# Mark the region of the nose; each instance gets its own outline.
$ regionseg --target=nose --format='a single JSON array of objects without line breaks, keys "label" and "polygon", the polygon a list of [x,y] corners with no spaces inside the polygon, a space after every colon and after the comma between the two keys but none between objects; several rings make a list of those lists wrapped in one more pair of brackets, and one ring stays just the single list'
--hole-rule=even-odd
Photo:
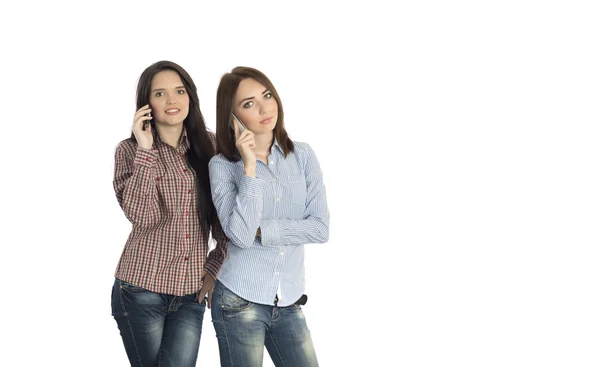
[{"label": "nose", "polygon": [[175,102],[176,97],[177,96],[171,93],[167,93],[167,99],[166,103],[169,104],[171,104]]},{"label": "nose", "polygon": [[265,115],[266,114],[268,109],[266,104],[262,103],[259,103],[259,112],[261,115]]}]

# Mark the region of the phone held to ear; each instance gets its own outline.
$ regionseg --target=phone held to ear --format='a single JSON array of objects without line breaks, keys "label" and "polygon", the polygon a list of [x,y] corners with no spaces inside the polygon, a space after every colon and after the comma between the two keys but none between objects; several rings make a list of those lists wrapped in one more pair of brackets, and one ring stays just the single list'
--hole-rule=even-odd
[{"label": "phone held to ear", "polygon": [[[237,122],[238,126],[239,134],[240,134],[247,129],[240,119],[238,119],[236,115],[232,113],[233,119]],[[230,122],[230,126],[233,130],[234,129],[233,122],[233,120],[231,120]]]},{"label": "phone held to ear", "polygon": [[[145,120],[143,123],[142,130],[144,131],[148,128],[148,124],[149,125],[151,120]],[[146,116],[151,116],[151,114],[149,113],[147,113]]]}]

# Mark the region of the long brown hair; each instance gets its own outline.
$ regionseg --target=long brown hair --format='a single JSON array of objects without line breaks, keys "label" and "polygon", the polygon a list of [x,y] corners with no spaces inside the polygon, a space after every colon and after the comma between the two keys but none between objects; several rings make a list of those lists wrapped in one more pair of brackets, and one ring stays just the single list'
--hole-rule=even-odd
[{"label": "long brown hair", "polygon": [[[151,83],[154,76],[161,71],[170,70],[174,71],[180,76],[189,98],[189,112],[183,123],[190,146],[187,155],[188,162],[196,174],[196,182],[198,190],[197,204],[200,226],[206,231],[216,218],[216,214],[211,195],[208,164],[214,153],[212,142],[208,134],[203,116],[200,110],[196,85],[190,75],[179,65],[170,61],[159,61],[146,68],[139,78],[136,96],[136,111],[150,102]],[[131,137],[135,141],[133,133]]]},{"label": "long brown hair", "polygon": [[239,85],[242,80],[250,78],[255,80],[270,90],[278,105],[278,118],[274,130],[274,135],[278,142],[284,153],[284,158],[290,152],[294,152],[294,145],[292,141],[289,137],[284,127],[284,115],[281,100],[275,88],[266,75],[256,69],[248,67],[236,67],[229,73],[224,74],[221,79],[217,92],[216,134],[217,138],[217,153],[222,153],[229,161],[238,161],[241,157],[235,145],[235,140],[234,131],[230,126],[230,121],[233,110],[233,101]]}]

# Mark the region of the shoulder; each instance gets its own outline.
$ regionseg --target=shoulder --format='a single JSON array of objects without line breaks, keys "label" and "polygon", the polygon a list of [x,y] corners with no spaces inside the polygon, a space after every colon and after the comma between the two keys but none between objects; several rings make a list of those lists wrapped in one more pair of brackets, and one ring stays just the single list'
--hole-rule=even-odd
[{"label": "shoulder", "polygon": [[293,154],[298,162],[304,167],[307,172],[320,172],[320,166],[319,161],[311,145],[305,142],[297,142],[293,141],[295,148]]},{"label": "shoulder", "polygon": [[316,158],[315,155],[314,151],[310,145],[308,143],[304,142],[293,141],[294,146],[294,150],[293,154],[297,156],[302,160],[310,160]]},{"label": "shoulder", "polygon": [[227,167],[232,166],[236,163],[230,161],[221,153],[215,155],[211,158],[209,162],[209,166],[218,166]]},{"label": "shoulder", "polygon": [[233,177],[236,170],[239,170],[239,167],[236,167],[236,162],[229,161],[221,152],[210,159],[209,164],[209,173],[212,179],[216,179],[221,180],[226,177]]},{"label": "shoulder", "polygon": [[307,153],[312,152],[312,149],[309,144],[305,142],[293,141],[295,152],[307,154]]},{"label": "shoulder", "polygon": [[118,154],[124,154],[129,156],[133,156],[134,155],[137,148],[137,143],[131,138],[127,138],[118,143],[115,150],[117,155]]}]

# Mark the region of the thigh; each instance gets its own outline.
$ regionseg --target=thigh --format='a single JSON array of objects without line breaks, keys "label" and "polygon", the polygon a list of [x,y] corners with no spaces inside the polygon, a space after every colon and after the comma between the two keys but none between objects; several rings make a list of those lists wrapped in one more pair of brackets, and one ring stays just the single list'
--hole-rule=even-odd
[{"label": "thigh", "polygon": [[300,306],[293,305],[288,307],[278,308],[271,327],[267,332],[265,339],[265,344],[271,358],[277,367],[309,367],[318,366],[317,358],[311,336],[305,320],[304,315]]},{"label": "thigh", "polygon": [[197,360],[202,329],[203,320],[206,306],[206,302],[198,303],[197,293],[179,297],[174,297],[169,307],[168,313],[165,322],[160,354],[160,367],[191,367],[195,366]]},{"label": "thigh", "polygon": [[211,312],[212,321],[217,335],[221,362],[221,366],[240,366],[249,367],[262,366],[265,335],[267,325],[270,319],[267,306],[255,304],[240,297],[228,289],[218,280],[213,293]]},{"label": "thigh", "polygon": [[116,279],[112,291],[112,314],[116,321],[129,359],[132,366],[150,366],[157,364],[166,313],[165,299],[162,295]]}]

